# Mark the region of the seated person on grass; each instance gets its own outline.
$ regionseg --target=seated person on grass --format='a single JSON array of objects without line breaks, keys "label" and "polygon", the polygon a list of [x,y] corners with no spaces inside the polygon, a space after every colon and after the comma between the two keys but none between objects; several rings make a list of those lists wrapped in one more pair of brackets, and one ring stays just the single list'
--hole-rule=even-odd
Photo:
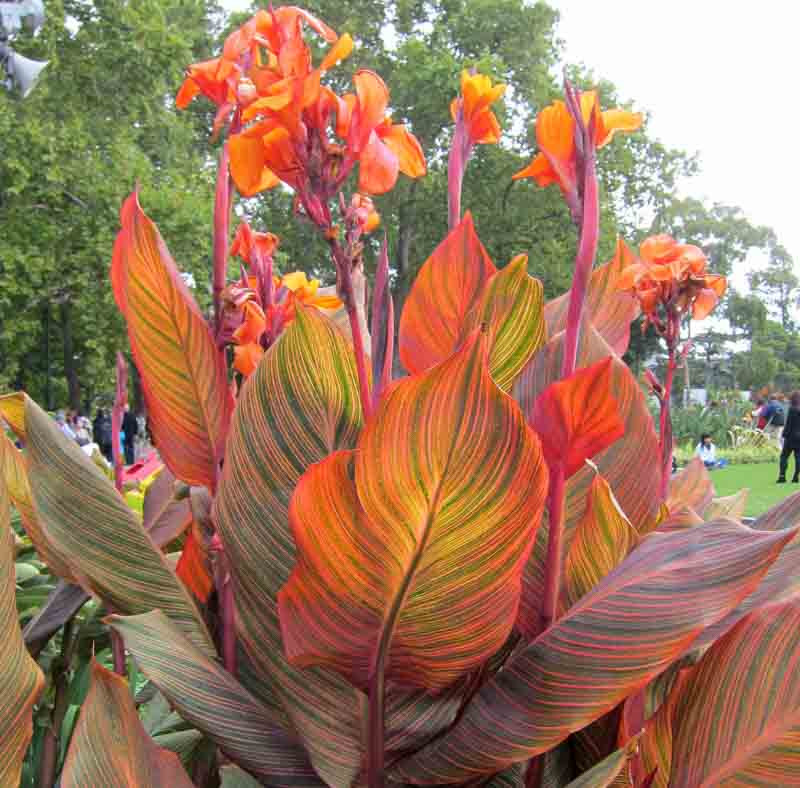
[{"label": "seated person on grass", "polygon": [[701,439],[695,450],[695,455],[701,459],[708,469],[719,467],[723,464],[716,459],[716,448],[711,439],[711,435],[705,432],[701,437]]}]

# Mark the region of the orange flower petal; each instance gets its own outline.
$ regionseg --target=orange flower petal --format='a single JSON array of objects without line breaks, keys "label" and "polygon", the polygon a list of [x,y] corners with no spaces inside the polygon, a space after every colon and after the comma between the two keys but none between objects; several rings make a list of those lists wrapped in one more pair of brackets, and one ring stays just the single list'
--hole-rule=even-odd
[{"label": "orange flower petal", "polygon": [[323,71],[329,70],[350,55],[353,49],[353,41],[349,33],[345,33],[339,37],[323,59],[319,67]]},{"label": "orange flower petal", "polygon": [[426,161],[420,144],[415,136],[408,131],[401,123],[378,128],[378,134],[384,143],[398,158],[400,171],[412,178],[420,177],[426,175]]},{"label": "orange flower petal", "polygon": [[701,320],[708,316],[718,302],[718,296],[712,289],[702,289],[697,295],[693,303],[692,314],[692,318],[696,320]]},{"label": "orange flower petal", "polygon": [[342,301],[337,296],[331,295],[320,295],[306,300],[303,302],[321,309],[337,309],[342,306]]},{"label": "orange flower petal", "polygon": [[244,345],[238,345],[234,347],[234,368],[244,376],[247,377],[255,370],[264,354],[263,350],[256,342]]},{"label": "orange flower petal", "polygon": [[705,286],[713,291],[720,298],[725,294],[727,287],[727,281],[726,277],[720,275],[710,274],[705,276]]},{"label": "orange flower petal", "polygon": [[242,323],[236,330],[233,335],[236,342],[243,345],[257,343],[263,333],[266,326],[266,320],[262,309],[258,304],[251,300],[243,305],[244,318]]},{"label": "orange flower petal", "polygon": [[641,126],[643,121],[643,117],[641,113],[635,113],[617,109],[612,109],[601,112],[602,124],[604,128],[604,133],[602,137],[598,136],[598,140],[597,147],[600,148],[609,143],[617,131],[626,132],[632,132],[638,130]]},{"label": "orange flower petal", "polygon": [[369,70],[358,70],[353,78],[358,102],[358,123],[357,130],[359,138],[353,141],[353,150],[358,153],[363,146],[367,145],[371,133],[385,117],[389,99],[389,90],[383,81],[376,73]]},{"label": "orange flower petal", "polygon": [[189,104],[201,91],[199,86],[191,77],[187,77],[182,84],[176,96],[175,102],[178,109],[185,109]]},{"label": "orange flower petal", "polygon": [[543,153],[539,153],[534,158],[530,165],[514,174],[511,180],[516,180],[530,177],[534,179],[540,187],[544,187],[554,183],[558,183],[558,177],[547,158]]},{"label": "orange flower petal", "polygon": [[399,163],[398,156],[383,143],[374,130],[370,135],[368,141],[359,158],[359,191],[371,194],[381,194],[391,190],[396,183],[399,171]]},{"label": "orange flower petal", "polygon": [[262,138],[242,133],[231,135],[229,139],[230,173],[239,192],[246,197],[252,196],[277,184],[278,180],[275,176],[266,166],[266,153]]},{"label": "orange flower petal", "polygon": [[544,108],[537,117],[536,124],[536,136],[538,145],[543,151],[547,151],[551,157],[562,160],[569,160],[574,154],[574,122],[564,102],[560,101],[555,101],[550,105]]},{"label": "orange flower petal", "polygon": [[494,113],[489,110],[485,110],[473,118],[469,127],[469,133],[472,140],[475,144],[495,144],[499,141],[501,134],[501,128]]},{"label": "orange flower petal", "polygon": [[640,244],[640,256],[645,260],[653,262],[668,258],[674,252],[677,242],[670,236],[666,234],[659,234],[647,238]]}]

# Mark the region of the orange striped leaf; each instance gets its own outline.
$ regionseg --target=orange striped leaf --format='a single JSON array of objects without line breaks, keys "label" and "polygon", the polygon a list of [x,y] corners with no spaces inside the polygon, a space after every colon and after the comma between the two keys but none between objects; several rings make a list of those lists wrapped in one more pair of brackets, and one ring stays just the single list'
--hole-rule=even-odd
[{"label": "orange striped leaf", "polygon": [[[650,529],[657,521],[660,509],[659,500],[660,471],[657,463],[641,460],[658,456],[658,440],[644,393],[629,369],[620,359],[614,358],[611,364],[610,388],[624,426],[624,435],[593,458],[599,473],[606,479],[622,510],[640,535]],[[549,340],[527,365],[515,383],[513,393],[530,422],[538,396],[552,383],[560,379],[564,333]],[[547,527],[541,527],[524,575],[518,628],[530,638],[539,633],[539,611],[543,594],[544,566],[547,544]],[[587,494],[596,472],[587,466],[577,471],[567,482],[564,512],[564,561],[569,550],[575,529],[585,511]],[[591,326],[587,324],[579,345],[578,368],[585,367],[608,357],[611,352],[607,344]],[[581,408],[589,408],[592,404],[581,404]]]},{"label": "orange striped leaf", "polygon": [[[108,478],[76,444],[63,435],[51,418],[26,396],[13,395],[23,403],[25,447],[24,453],[35,512],[46,540],[65,561],[86,591],[99,597],[112,608],[123,613],[140,613],[159,607],[206,653],[215,654],[208,632],[196,606],[136,516],[125,503]],[[8,399],[0,398],[0,410]]]},{"label": "orange striped leaf", "polygon": [[15,571],[10,520],[10,502],[5,482],[0,481],[0,786],[19,786],[22,763],[32,735],[32,711],[44,684],[44,678],[41,671],[26,649],[20,630],[15,599]]},{"label": "orange striped leaf", "polygon": [[191,521],[191,514],[187,498],[175,499],[175,477],[167,467],[163,467],[156,478],[145,490],[143,505],[143,528],[149,532],[155,543],[161,546],[167,545],[183,533],[188,527]]},{"label": "orange striped leaf", "polygon": [[638,535],[619,505],[607,481],[598,472],[592,482],[587,497],[585,514],[576,527],[572,543],[564,567],[565,581],[564,586],[565,608],[572,606],[621,563],[638,542]]},{"label": "orange striped leaf", "polygon": [[[52,573],[69,582],[75,582],[75,578],[66,560],[58,552],[47,538],[36,514],[33,502],[22,452],[18,450],[1,429],[0,431],[0,479],[6,487],[12,503],[20,514],[23,526],[43,562],[47,564]],[[0,398],[0,416],[5,417],[10,410],[17,410],[22,398],[20,394]],[[24,438],[24,416],[16,418],[16,422],[21,428],[20,436]]]},{"label": "orange striped leaf", "polygon": [[740,521],[744,515],[750,490],[748,488],[744,488],[731,495],[712,499],[711,503],[707,506],[703,512],[703,517],[708,520],[726,517]]},{"label": "orange striped leaf", "polygon": [[[587,288],[585,307],[585,315],[599,333],[616,354],[621,356],[626,352],[630,338],[630,324],[640,313],[638,302],[628,291],[619,291],[618,282],[624,268],[634,261],[635,257],[624,241],[618,239],[614,257],[608,262],[593,271]],[[546,303],[544,310],[548,336],[553,336],[565,329],[569,302],[569,292]]]},{"label": "orange striped leaf", "polygon": [[411,374],[420,373],[445,360],[462,345],[475,329],[485,324],[488,332],[489,368],[496,385],[508,391],[516,376],[545,340],[542,283],[527,274],[527,256],[519,255],[498,273],[474,231],[471,215],[467,212],[461,222],[445,239],[422,266],[405,303],[399,327],[399,350],[402,363]]},{"label": "orange striped leaf", "polygon": [[800,597],[794,596],[784,601],[752,611],[706,653],[681,688],[674,716],[670,785],[707,787],[721,785],[800,785],[800,671],[796,668],[800,651]]},{"label": "orange striped leaf", "polygon": [[[354,446],[362,422],[354,357],[348,339],[317,310],[299,308],[295,319],[268,352],[243,387],[231,426],[220,487],[214,503],[214,517],[230,562],[237,607],[239,634],[258,681],[247,681],[247,686],[287,721],[289,716],[308,749],[321,777],[333,785],[349,785],[361,767],[360,712],[356,692],[339,674],[320,668],[301,670],[291,666],[285,657],[277,611],[277,595],[288,579],[295,562],[295,547],[288,521],[288,504],[300,476],[335,450]],[[280,701],[267,689],[280,686]]]},{"label": "orange striped leaf", "polygon": [[283,729],[280,717],[260,702],[215,661],[210,659],[191,644],[159,610],[144,614],[126,617],[111,616],[108,621],[123,637],[126,645],[145,674],[162,693],[183,718],[214,741],[230,759],[256,776],[265,784],[290,788],[321,788],[323,784],[314,772],[302,747],[290,733]]},{"label": "orange striped leaf", "polygon": [[545,457],[550,468],[561,467],[568,479],[583,466],[584,462],[608,448],[624,434],[625,427],[619,412],[619,405],[611,390],[613,357],[609,357],[603,360],[578,370],[568,378],[552,383],[537,398],[529,421],[540,437]]},{"label": "orange striped leaf", "polygon": [[228,386],[224,357],[215,347],[208,327],[198,307],[184,283],[155,225],[142,211],[134,192],[126,200],[121,211],[121,229],[115,243],[111,271],[112,284],[117,303],[126,320],[133,356],[141,376],[152,434],[164,461],[176,477],[188,483],[215,489],[216,469],[221,453],[233,404]]},{"label": "orange striped leaf", "polygon": [[516,404],[499,390],[489,375],[483,335],[476,333],[458,353],[426,373],[402,380],[386,396],[352,452],[339,452],[309,470],[299,483],[289,511],[298,552],[298,563],[279,600],[283,637],[290,660],[299,665],[324,664],[334,668],[365,689],[374,670],[385,669],[385,680],[440,692],[465,672],[479,666],[504,644],[517,613],[520,574],[542,512],[548,479],[539,443]]},{"label": "orange striped leaf", "polygon": [[62,788],[85,788],[89,786],[112,786],[118,788],[192,788],[193,784],[186,773],[177,755],[159,747],[146,732],[139,718],[129,686],[125,680],[92,660],[91,669],[91,683],[72,738],[61,778]]},{"label": "orange striped leaf", "polygon": [[483,289],[496,269],[475,232],[471,214],[467,211],[462,220],[437,247],[419,271],[404,305],[399,325],[399,355],[404,367],[412,374],[421,372],[449,357],[462,339],[462,331],[466,317],[479,302]]},{"label": "orange striped leaf", "polygon": [[713,499],[714,493],[713,483],[706,467],[699,458],[695,457],[671,479],[666,504],[670,512],[675,511],[683,507],[689,507],[696,512],[703,512]]},{"label": "orange striped leaf", "polygon": [[607,712],[664,670],[696,637],[709,622],[720,619],[754,588],[794,532],[760,533],[730,521],[721,521],[670,534],[652,534],[589,594],[522,651],[479,690],[456,725],[447,734],[396,766],[396,776],[412,782],[452,782],[479,777],[545,751]]},{"label": "orange striped leaf", "polygon": [[634,737],[626,746],[616,750],[593,767],[568,784],[566,788],[606,788],[615,784],[615,780],[623,773],[637,745],[638,737]]}]

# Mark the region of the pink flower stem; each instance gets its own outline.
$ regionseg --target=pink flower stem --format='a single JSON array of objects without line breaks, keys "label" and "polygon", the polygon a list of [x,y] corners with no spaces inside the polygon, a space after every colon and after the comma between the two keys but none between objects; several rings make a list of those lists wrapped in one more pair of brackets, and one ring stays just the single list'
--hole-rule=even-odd
[{"label": "pink flower stem", "polygon": [[228,145],[227,141],[223,143],[220,154],[218,168],[214,212],[213,239],[213,277],[212,284],[215,331],[219,329],[221,317],[221,295],[225,285],[227,268],[231,195],[231,185],[228,164],[229,164]]},{"label": "pink flower stem", "polygon": [[467,136],[461,111],[459,111],[448,160],[448,224],[450,232],[461,222],[461,198],[463,177],[473,148]]},{"label": "pink flower stem", "polygon": [[671,392],[673,383],[674,373],[677,366],[675,359],[675,351],[670,349],[662,396],[660,402],[659,441],[660,445],[662,468],[660,488],[660,502],[665,502],[668,496],[672,465],[672,433],[671,410]]},{"label": "pink flower stem", "polygon": [[544,596],[542,606],[542,631],[550,627],[557,618],[561,584],[563,539],[563,511],[565,495],[565,484],[566,480],[563,466],[551,468],[550,484],[548,494],[548,539],[546,563]]},{"label": "pink flower stem", "polygon": [[110,631],[112,648],[113,669],[116,674],[125,678],[127,674],[126,659],[123,640],[121,635],[112,628]]}]

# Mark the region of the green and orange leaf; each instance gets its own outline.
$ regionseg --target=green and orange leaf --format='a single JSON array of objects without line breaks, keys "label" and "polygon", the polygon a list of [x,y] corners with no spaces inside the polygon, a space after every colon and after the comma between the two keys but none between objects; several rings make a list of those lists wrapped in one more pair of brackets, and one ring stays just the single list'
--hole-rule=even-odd
[{"label": "green and orange leaf", "polygon": [[233,405],[228,385],[224,357],[216,348],[206,321],[184,283],[155,225],[141,210],[137,194],[132,193],[121,209],[121,229],[114,246],[111,276],[115,299],[127,323],[132,352],[142,380],[150,427],[162,458],[176,477],[190,484],[215,488],[219,462]]},{"label": "green and orange leaf", "polygon": [[23,403],[24,454],[35,513],[45,538],[55,552],[65,560],[82,587],[121,613],[136,614],[160,607],[197,646],[207,654],[215,654],[210,636],[195,604],[135,515],[125,503],[108,478],[80,448],[63,434],[52,419],[27,396],[15,399]]},{"label": "green and orange leaf", "polygon": [[177,755],[159,747],[146,732],[139,718],[130,688],[124,679],[103,667],[93,659],[91,665],[91,683],[72,738],[60,782],[64,788],[85,788],[89,786],[111,786],[122,788],[192,788],[193,784],[183,767]]},{"label": "green and orange leaf", "polygon": [[800,671],[796,668],[800,650],[800,597],[795,595],[781,602],[753,610],[707,652],[681,686],[674,716],[670,785],[712,786],[723,785],[800,785]]},{"label": "green and orange leaf", "polygon": [[702,513],[711,502],[714,496],[714,487],[708,470],[699,458],[695,457],[671,479],[666,504],[670,512],[676,511],[683,507],[689,507],[695,511]]},{"label": "green and orange leaf", "polygon": [[[297,669],[286,661],[277,610],[277,594],[286,583],[295,564],[296,551],[288,519],[288,505],[300,476],[335,450],[354,447],[362,421],[354,356],[347,338],[317,310],[298,307],[297,316],[275,344],[268,349],[259,366],[243,386],[231,427],[220,487],[214,502],[214,518],[230,561],[237,607],[238,633],[251,662],[256,681],[241,677],[248,687],[288,725],[288,719],[302,738],[321,777],[333,785],[350,785],[361,765],[360,694],[335,672],[321,668]],[[272,687],[280,688],[280,701],[277,705]]]},{"label": "green and orange leaf", "polygon": [[650,535],[609,575],[566,614],[519,653],[476,694],[455,726],[443,737],[397,764],[396,776],[411,782],[454,782],[489,774],[549,749],[603,715],[664,670],[710,622],[719,620],[755,587],[795,531],[772,533],[757,532],[727,520],[679,532]]},{"label": "green and orange leaf", "polygon": [[566,788],[606,788],[615,784],[615,780],[622,774],[638,744],[638,737],[633,737],[625,747],[619,748],[589,770],[585,772],[568,784]]},{"label": "green and orange leaf", "polygon": [[10,501],[5,483],[0,481],[0,786],[18,786],[20,782],[22,763],[32,735],[32,710],[44,685],[44,677],[38,666],[28,653],[20,631],[15,595],[15,570],[10,513]]},{"label": "green and orange leaf", "polygon": [[405,303],[399,325],[399,353],[402,364],[412,374],[422,372],[452,355],[462,340],[462,329],[467,316],[479,302],[485,286],[497,270],[476,234],[471,214],[467,211],[462,220],[445,238],[421,267]]},{"label": "green and orange leaf", "polygon": [[537,398],[529,421],[540,437],[545,457],[550,468],[562,468],[567,478],[571,477],[586,461],[608,448],[624,434],[625,426],[620,415],[619,405],[612,392],[611,382],[613,358],[609,358],[578,370],[568,378],[551,384]]},{"label": "green and orange leaf", "polygon": [[522,568],[541,516],[547,485],[547,474],[538,440],[514,402],[500,391],[489,375],[483,334],[476,333],[458,353],[426,373],[402,380],[385,396],[352,452],[338,452],[309,470],[299,483],[289,510],[299,563],[279,597],[282,630],[289,659],[297,665],[322,664],[332,667],[365,689],[375,665],[385,663],[385,680],[439,692],[485,661],[504,644],[516,617]]},{"label": "green and orange leaf", "polygon": [[214,660],[210,659],[189,642],[161,612],[156,610],[142,615],[123,617],[111,616],[108,623],[123,636],[127,648],[133,655],[141,669],[186,721],[204,733],[222,749],[230,759],[267,784],[289,788],[321,788],[323,784],[312,768],[302,747],[283,727],[281,718],[256,698]]},{"label": "green and orange leaf", "polygon": [[744,488],[729,496],[713,498],[711,502],[703,512],[703,517],[708,520],[715,519],[722,517],[729,517],[740,522],[744,515],[750,490],[748,488]]},{"label": "green and orange leaf", "polygon": [[[623,270],[636,259],[624,241],[618,239],[614,257],[608,262],[593,271],[588,284],[585,305],[585,316],[617,355],[622,356],[627,350],[630,338],[630,324],[639,314],[639,305],[637,299],[628,292],[619,290],[618,283]],[[565,329],[569,302],[569,292],[545,303],[544,312],[548,336],[554,336]]]},{"label": "green and orange leaf", "polygon": [[175,477],[167,467],[163,467],[151,484],[145,489],[143,504],[143,526],[157,545],[162,546],[167,545],[183,533],[191,524],[191,513],[188,501],[185,497],[178,499],[175,494]]},{"label": "green and orange leaf", "polygon": [[577,525],[564,567],[564,608],[570,608],[621,563],[638,542],[638,535],[619,505],[607,481],[598,472],[592,481],[587,497],[585,514]]}]

